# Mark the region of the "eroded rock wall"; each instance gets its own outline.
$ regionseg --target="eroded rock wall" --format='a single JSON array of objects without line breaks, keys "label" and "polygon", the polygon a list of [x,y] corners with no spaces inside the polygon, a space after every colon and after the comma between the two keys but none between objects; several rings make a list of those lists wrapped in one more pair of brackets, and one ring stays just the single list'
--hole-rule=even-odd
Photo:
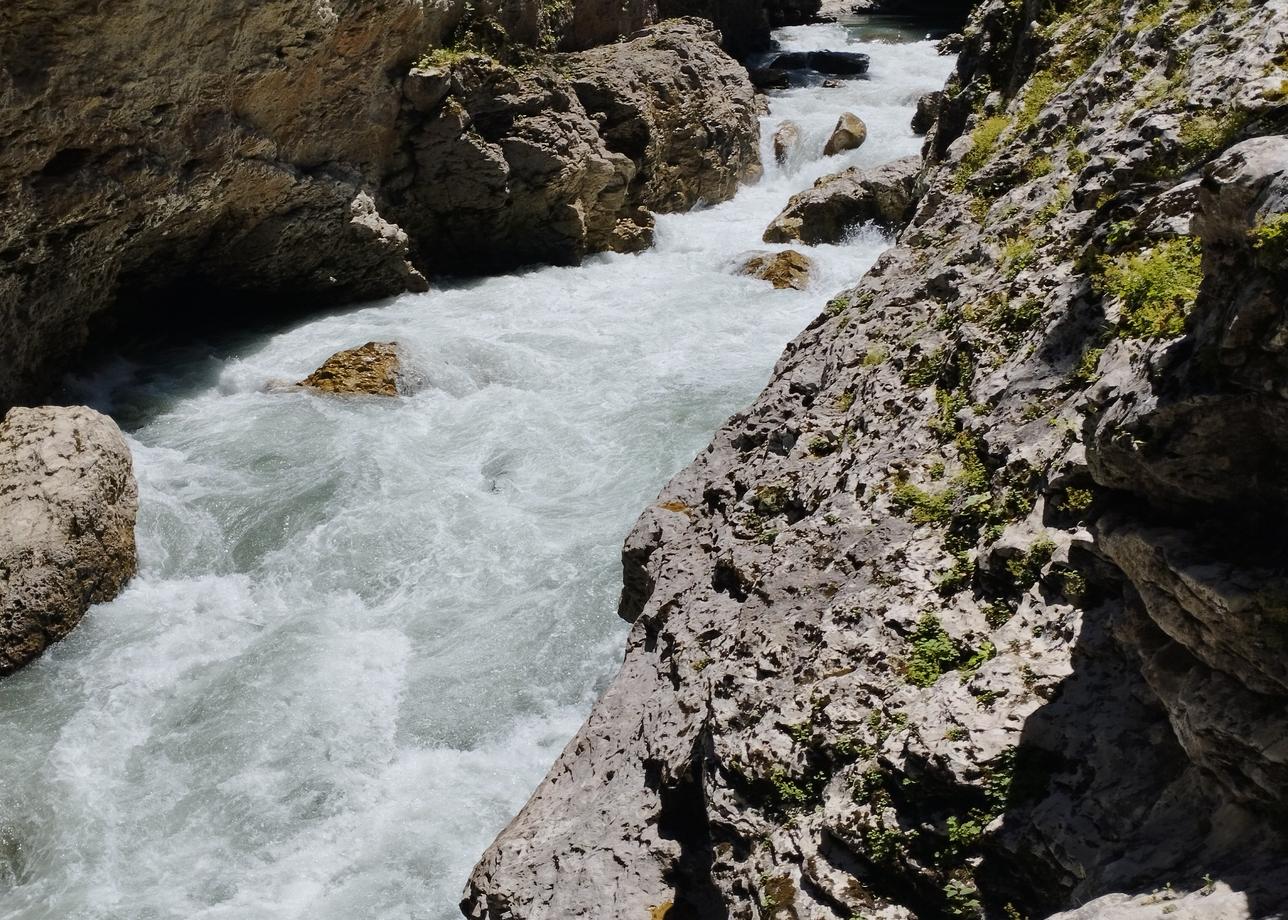
[{"label": "eroded rock wall", "polygon": [[49,374],[87,341],[90,324],[120,300],[145,301],[171,289],[179,318],[197,302],[219,310],[218,297],[331,302],[377,297],[423,283],[406,259],[406,237],[376,213],[376,184],[391,152],[399,103],[399,71],[440,34],[451,6],[424,8],[419,0],[340,0],[318,3],[272,0],[248,10],[240,4],[179,4],[134,0],[109,5],[43,1],[6,3],[0,17],[0,185],[4,205],[0,241],[0,406],[49,385]]},{"label": "eroded rock wall", "polygon": [[[103,342],[122,318],[170,329],[192,322],[369,299],[427,287],[424,272],[492,270],[532,262],[574,262],[586,252],[647,246],[649,219],[638,208],[681,207],[698,196],[721,201],[756,164],[758,129],[745,72],[720,50],[710,26],[677,22],[577,64],[579,86],[602,87],[594,105],[611,108],[648,139],[643,149],[620,153],[615,137],[604,137],[569,80],[552,65],[552,52],[616,39],[657,16],[652,4],[502,2],[475,6],[414,0],[271,0],[256,4],[199,4],[130,0],[112,5],[18,0],[0,7],[0,408],[43,393],[91,339]],[[450,63],[408,72],[433,48]],[[683,94],[672,111],[649,96],[659,89]],[[506,52],[504,65],[473,45],[489,42]],[[667,175],[662,155],[681,164]],[[596,60],[616,72],[596,74]]]},{"label": "eroded rock wall", "polygon": [[993,0],[977,11],[937,123],[928,135],[919,206],[896,246],[787,348],[768,387],[645,511],[625,545],[621,615],[633,623],[622,668],[540,788],[478,864],[461,906],[470,918],[634,917],[827,918],[1266,918],[1288,911],[1285,746],[1284,482],[1288,463],[1283,317],[1288,297],[1288,4],[1282,1],[1076,0],[1047,4]]}]

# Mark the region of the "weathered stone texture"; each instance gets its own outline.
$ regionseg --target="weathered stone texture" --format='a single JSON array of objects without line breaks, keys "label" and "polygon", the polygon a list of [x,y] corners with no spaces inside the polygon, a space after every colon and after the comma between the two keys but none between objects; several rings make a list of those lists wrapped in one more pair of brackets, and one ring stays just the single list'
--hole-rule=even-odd
[{"label": "weathered stone texture", "polygon": [[977,11],[928,143],[924,193],[895,247],[787,348],[765,393],[665,488],[626,540],[621,614],[633,624],[621,670],[529,804],[480,860],[462,905],[470,918],[638,917],[665,905],[673,917],[836,918],[1058,917],[1062,920],[1142,920],[1161,916],[1271,920],[1286,913],[1288,613],[1283,560],[1288,427],[1283,303],[1288,302],[1284,46],[1288,45],[1288,4],[1025,3],[990,0]]},{"label": "weathered stone texture", "polygon": [[78,623],[90,605],[113,599],[136,570],[134,528],[138,499],[129,449],[113,421],[85,407],[11,408],[0,425],[0,677],[9,674],[38,656],[50,643],[62,638]]}]

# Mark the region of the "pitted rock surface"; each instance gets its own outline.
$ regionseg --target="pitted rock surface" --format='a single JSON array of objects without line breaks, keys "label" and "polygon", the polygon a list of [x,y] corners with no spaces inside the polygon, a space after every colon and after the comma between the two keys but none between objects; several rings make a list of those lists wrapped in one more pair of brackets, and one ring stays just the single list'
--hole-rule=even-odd
[{"label": "pitted rock surface", "polygon": [[533,798],[479,861],[462,903],[470,918],[629,917],[921,918],[1281,918],[1288,909],[1285,734],[1288,598],[1283,589],[1285,427],[1285,274],[1288,3],[1223,4],[1079,1],[1044,5],[990,0],[977,8],[927,146],[915,211],[891,250],[787,348],[765,393],[664,489],[624,543],[621,615],[633,624],[621,669]]},{"label": "pitted rock surface", "polygon": [[85,407],[11,408],[0,425],[0,677],[11,673],[40,655],[49,644],[67,635],[81,619],[90,605],[110,600],[118,594],[136,570],[134,527],[139,502],[129,450],[117,426],[108,418]]}]

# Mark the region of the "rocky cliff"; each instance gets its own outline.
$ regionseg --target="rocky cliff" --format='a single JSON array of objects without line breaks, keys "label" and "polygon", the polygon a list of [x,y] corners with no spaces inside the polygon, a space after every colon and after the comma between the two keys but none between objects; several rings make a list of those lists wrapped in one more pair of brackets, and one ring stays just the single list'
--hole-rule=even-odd
[{"label": "rocky cliff", "polygon": [[1283,569],[1288,245],[1288,4],[1283,0],[991,0],[974,13],[956,75],[926,145],[917,209],[892,250],[788,347],[768,387],[647,509],[625,544],[621,615],[633,624],[622,668],[531,800],[480,861],[461,905],[470,918],[1079,918],[1268,918],[1288,911],[1284,804],[1288,799],[1288,603]]},{"label": "rocky cliff", "polygon": [[[44,392],[73,356],[125,319],[171,329],[193,321],[360,300],[425,288],[428,271],[496,269],[528,261],[573,261],[586,251],[647,246],[648,217],[639,208],[685,207],[697,196],[719,201],[756,166],[756,122],[745,72],[717,48],[718,32],[684,22],[604,51],[586,49],[621,37],[658,18],[653,3],[552,2],[426,3],[421,0],[268,0],[254,5],[126,1],[110,5],[18,0],[0,9],[0,408]],[[687,161],[697,175],[667,175],[670,136],[695,149]],[[680,94],[681,106],[662,106],[650,93]],[[721,16],[732,29],[742,20],[733,7]],[[597,121],[614,122],[603,137]]]}]

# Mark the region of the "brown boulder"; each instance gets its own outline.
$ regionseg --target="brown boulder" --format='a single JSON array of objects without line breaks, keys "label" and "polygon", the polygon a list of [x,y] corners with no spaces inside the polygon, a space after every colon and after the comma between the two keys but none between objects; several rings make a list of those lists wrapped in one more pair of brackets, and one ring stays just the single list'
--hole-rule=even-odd
[{"label": "brown boulder", "polygon": [[139,502],[129,449],[114,421],[86,407],[42,407],[11,409],[0,424],[0,677],[18,670],[75,627],[91,604],[112,600],[136,571],[135,522]]},{"label": "brown boulder", "polygon": [[768,281],[777,289],[805,290],[808,286],[810,273],[813,266],[812,260],[795,250],[786,250],[776,253],[757,253],[747,260],[741,268],[741,273]]},{"label": "brown boulder", "polygon": [[361,346],[335,353],[316,370],[297,385],[334,394],[361,394],[385,396],[398,396],[401,365],[399,350],[396,343],[369,342]]},{"label": "brown boulder", "polygon": [[867,126],[857,115],[846,111],[840,117],[824,148],[824,156],[831,156],[846,151],[859,148],[865,141],[867,136]]}]

